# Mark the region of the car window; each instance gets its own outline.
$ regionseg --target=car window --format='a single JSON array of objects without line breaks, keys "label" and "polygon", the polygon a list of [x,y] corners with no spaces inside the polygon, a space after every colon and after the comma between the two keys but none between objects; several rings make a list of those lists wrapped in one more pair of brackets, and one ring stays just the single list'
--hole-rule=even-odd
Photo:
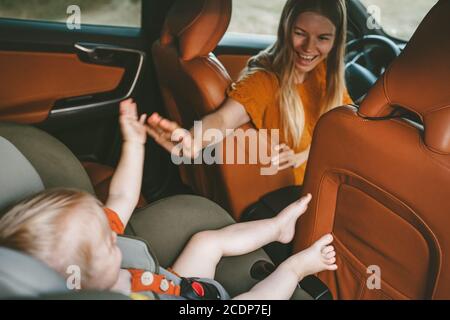
[{"label": "car window", "polygon": [[267,0],[263,1],[259,0],[233,0],[232,16],[228,32],[239,33],[259,34],[272,35],[276,35],[279,21],[283,7],[286,1],[287,0]]},{"label": "car window", "polygon": [[408,41],[411,37],[418,26],[428,12],[438,1],[438,0],[364,0],[360,0],[366,7],[371,17],[367,22],[368,28],[376,28],[381,27],[389,35],[402,40]]},{"label": "car window", "polygon": [[76,28],[85,24],[115,26],[141,27],[141,0],[76,0],[78,1],[69,0],[0,0],[0,18],[8,18],[57,22],[67,23],[68,27],[73,26]]}]

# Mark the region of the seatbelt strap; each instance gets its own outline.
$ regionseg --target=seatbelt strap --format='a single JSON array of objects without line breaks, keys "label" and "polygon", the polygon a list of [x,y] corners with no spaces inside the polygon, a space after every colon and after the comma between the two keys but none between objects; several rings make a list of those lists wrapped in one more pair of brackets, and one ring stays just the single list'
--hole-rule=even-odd
[{"label": "seatbelt strap", "polygon": [[128,269],[131,275],[131,292],[137,292],[150,291],[157,294],[171,295],[176,296],[180,296],[181,289],[179,285],[176,285],[173,281],[169,281],[164,275],[158,274],[153,273],[149,271],[134,269]]},{"label": "seatbelt strap", "polygon": [[181,297],[190,300],[221,300],[221,294],[214,284],[203,281],[197,278],[186,278],[180,277],[175,273],[172,274],[178,278],[175,283],[162,274],[156,274],[149,271],[134,269],[128,269],[131,275],[131,291],[135,293],[149,291],[161,295],[167,295]]}]

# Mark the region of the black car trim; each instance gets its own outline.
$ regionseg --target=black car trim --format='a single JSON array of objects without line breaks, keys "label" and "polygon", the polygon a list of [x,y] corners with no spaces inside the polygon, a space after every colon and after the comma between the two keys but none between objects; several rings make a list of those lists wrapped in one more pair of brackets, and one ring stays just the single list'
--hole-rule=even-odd
[{"label": "black car trim", "polygon": [[[105,51],[115,53],[130,53],[138,56],[138,61],[132,76],[129,75],[130,69],[125,67],[125,71],[128,72],[128,76],[124,76],[118,88],[120,88],[115,90],[116,96],[112,92],[78,97],[72,97],[63,99],[56,102],[54,107],[51,111],[49,116],[50,118],[63,113],[86,110],[108,105],[115,104],[131,96],[134,90],[142,70],[145,58],[145,53],[139,50],[124,48],[116,46],[102,44],[82,43],[77,43],[75,46],[81,56],[81,60],[90,63],[96,63],[95,58],[98,51]],[[86,104],[77,105],[84,100],[94,101]],[[83,54],[85,53],[88,58],[83,58]],[[97,64],[105,64],[101,62]]]}]

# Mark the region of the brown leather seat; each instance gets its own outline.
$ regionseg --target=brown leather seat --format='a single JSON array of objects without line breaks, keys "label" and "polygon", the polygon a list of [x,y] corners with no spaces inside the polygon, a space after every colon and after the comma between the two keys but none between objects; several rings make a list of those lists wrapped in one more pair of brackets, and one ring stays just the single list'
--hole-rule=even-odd
[{"label": "brown leather seat", "polygon": [[[108,166],[93,162],[83,162],[82,164],[91,181],[93,187],[97,197],[102,203],[105,203],[107,199],[109,191],[109,188],[113,174],[114,174],[114,168]],[[141,194],[137,207],[139,208],[143,207],[147,205],[145,198]]]},{"label": "brown leather seat", "polygon": [[[217,109],[226,100],[226,90],[231,85],[231,80],[226,70],[211,52],[215,48],[227,29],[231,16],[231,0],[195,0],[191,1],[177,0],[167,15],[160,39],[153,44],[153,56],[161,91],[169,118],[180,123],[183,127],[190,128],[195,121]],[[180,166],[180,171],[183,182],[190,186],[196,192],[217,202],[230,212],[237,220],[245,208],[258,200],[260,196],[284,186],[290,185],[294,182],[292,172],[286,170],[275,176],[260,176],[260,165],[226,165],[190,165]],[[243,145],[239,147],[248,155],[248,150]],[[252,128],[251,124],[246,124],[244,129]]]},{"label": "brown leather seat", "polygon": [[[321,273],[320,277],[331,289],[336,299],[450,299],[450,50],[450,40],[447,36],[450,32],[448,16],[450,9],[450,1],[440,0],[422,23],[400,57],[394,62],[364,100],[359,111],[350,107],[341,107],[323,116],[316,127],[303,192],[313,194],[313,199],[308,210],[299,221],[294,246],[296,251],[306,247],[325,233],[332,232],[335,237],[338,271]],[[423,127],[403,119],[393,119],[390,114],[399,107],[421,118]],[[381,289],[370,290],[376,283],[367,268],[378,265],[381,275]]]}]

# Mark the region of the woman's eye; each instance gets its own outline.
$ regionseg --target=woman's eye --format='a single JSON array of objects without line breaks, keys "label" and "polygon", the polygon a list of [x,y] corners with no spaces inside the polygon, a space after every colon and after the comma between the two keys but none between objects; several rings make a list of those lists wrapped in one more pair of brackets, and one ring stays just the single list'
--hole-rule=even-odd
[{"label": "woman's eye", "polygon": [[301,36],[305,36],[305,34],[301,32],[295,32],[296,35]]},{"label": "woman's eye", "polygon": [[327,41],[330,39],[326,37],[319,37],[319,40],[322,41]]}]

